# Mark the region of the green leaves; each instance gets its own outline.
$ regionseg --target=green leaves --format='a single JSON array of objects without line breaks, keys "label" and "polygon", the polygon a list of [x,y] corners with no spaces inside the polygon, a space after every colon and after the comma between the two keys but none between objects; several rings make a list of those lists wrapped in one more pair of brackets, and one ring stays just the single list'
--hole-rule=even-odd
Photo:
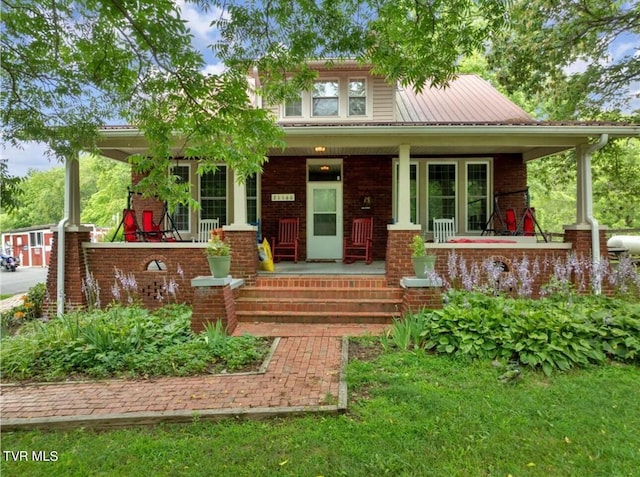
[{"label": "green leaves", "polygon": [[531,367],[539,367],[548,375],[555,370],[566,371],[575,366],[585,366],[591,363],[602,364],[610,359],[640,364],[640,304],[602,297],[588,296],[574,297],[570,305],[553,298],[535,300],[492,297],[477,293],[456,292],[449,295],[450,302],[440,311],[425,310],[394,322],[388,341],[392,342],[400,349],[425,349],[453,355],[463,355],[476,359],[514,360]]}]

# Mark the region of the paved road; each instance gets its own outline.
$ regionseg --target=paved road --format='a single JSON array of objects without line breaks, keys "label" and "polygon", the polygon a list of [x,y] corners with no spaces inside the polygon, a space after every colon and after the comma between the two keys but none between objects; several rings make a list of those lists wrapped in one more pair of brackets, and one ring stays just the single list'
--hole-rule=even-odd
[{"label": "paved road", "polygon": [[0,272],[0,294],[18,294],[27,292],[31,287],[38,283],[46,283],[48,268],[36,267],[19,267],[14,273],[3,269]]}]

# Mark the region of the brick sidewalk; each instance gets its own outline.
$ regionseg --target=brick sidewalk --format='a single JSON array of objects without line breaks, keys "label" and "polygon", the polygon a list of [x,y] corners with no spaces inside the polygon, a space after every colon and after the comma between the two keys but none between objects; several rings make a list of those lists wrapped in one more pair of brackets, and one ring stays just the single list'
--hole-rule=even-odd
[{"label": "brick sidewalk", "polygon": [[35,428],[106,427],[155,423],[165,421],[180,422],[189,421],[195,418],[212,419],[234,416],[251,418],[306,412],[342,412],[346,407],[346,386],[342,380],[342,368],[346,361],[346,342],[341,336],[369,333],[379,334],[382,326],[332,325],[241,324],[235,334],[249,333],[265,336],[273,336],[274,327],[281,337],[264,373],[220,375],[142,380],[109,380],[94,382],[29,385],[4,385],[0,387],[2,430]]}]

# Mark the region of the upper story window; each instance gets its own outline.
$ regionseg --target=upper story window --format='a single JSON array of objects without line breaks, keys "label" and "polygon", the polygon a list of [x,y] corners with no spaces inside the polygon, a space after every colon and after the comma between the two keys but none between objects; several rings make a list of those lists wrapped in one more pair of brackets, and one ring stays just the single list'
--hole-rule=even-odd
[{"label": "upper story window", "polygon": [[284,115],[287,117],[302,117],[302,94],[298,98],[288,99],[285,102]]},{"label": "upper story window", "polygon": [[349,89],[348,106],[349,116],[364,116],[367,114],[366,107],[367,100],[366,93],[366,81],[363,79],[353,79],[349,81]]},{"label": "upper story window", "polygon": [[339,116],[339,81],[318,81],[314,83],[312,95],[312,112],[313,116]]}]

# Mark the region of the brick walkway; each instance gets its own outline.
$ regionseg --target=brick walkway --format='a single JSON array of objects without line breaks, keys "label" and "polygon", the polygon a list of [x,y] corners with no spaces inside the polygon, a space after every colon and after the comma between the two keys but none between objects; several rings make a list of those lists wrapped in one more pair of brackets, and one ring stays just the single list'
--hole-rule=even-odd
[{"label": "brick walkway", "polygon": [[104,427],[171,422],[183,422],[198,419],[215,419],[233,416],[252,418],[306,412],[342,412],[346,407],[346,386],[342,379],[342,368],[346,360],[346,341],[341,338],[347,335],[378,334],[385,328],[380,325],[332,325],[246,324],[242,323],[234,334],[249,333],[262,336],[278,336],[277,345],[264,372],[238,375],[221,375],[143,380],[109,380],[96,382],[44,384],[40,385],[4,385],[0,387],[2,430],[37,428]]}]

